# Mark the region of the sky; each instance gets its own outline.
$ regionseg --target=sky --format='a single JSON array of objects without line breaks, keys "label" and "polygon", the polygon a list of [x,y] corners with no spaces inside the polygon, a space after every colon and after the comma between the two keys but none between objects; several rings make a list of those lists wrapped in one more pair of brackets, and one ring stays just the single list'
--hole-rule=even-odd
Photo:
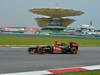
[{"label": "sky", "polygon": [[92,19],[93,25],[96,29],[100,29],[100,23],[99,25],[100,15],[100,10],[99,8],[100,4],[100,0],[0,0],[0,26],[26,26],[38,27],[38,26],[35,20],[34,19],[34,18],[39,17],[40,17],[40,15],[32,14],[33,13],[29,12],[29,9],[36,8],[62,8],[67,9],[80,10],[86,13],[80,16],[71,17],[69,17],[74,19],[77,21],[69,25],[72,27],[77,27],[84,24],[89,24]]}]

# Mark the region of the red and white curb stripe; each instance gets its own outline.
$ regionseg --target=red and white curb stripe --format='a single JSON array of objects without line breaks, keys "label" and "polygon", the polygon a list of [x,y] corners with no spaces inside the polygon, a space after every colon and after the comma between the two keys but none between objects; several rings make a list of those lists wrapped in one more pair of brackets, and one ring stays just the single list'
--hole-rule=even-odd
[{"label": "red and white curb stripe", "polygon": [[5,46],[0,46],[0,48],[30,48],[28,47],[11,47],[7,46],[9,47]]},{"label": "red and white curb stripe", "polygon": [[10,47],[4,46],[0,46],[0,48],[12,48]]},{"label": "red and white curb stripe", "polygon": [[40,75],[53,74],[57,74],[67,72],[77,72],[82,71],[95,70],[100,70],[100,65],[95,65],[91,66],[87,66],[81,67],[69,68],[55,69],[47,70],[39,71],[25,72],[15,73],[1,74],[2,75]]}]

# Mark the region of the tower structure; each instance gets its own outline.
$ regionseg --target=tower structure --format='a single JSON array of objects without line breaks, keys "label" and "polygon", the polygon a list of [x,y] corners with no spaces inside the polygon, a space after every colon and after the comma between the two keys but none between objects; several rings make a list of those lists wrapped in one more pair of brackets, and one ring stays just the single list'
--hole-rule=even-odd
[{"label": "tower structure", "polygon": [[66,17],[73,16],[78,16],[84,13],[84,12],[77,10],[68,9],[54,8],[34,8],[29,10],[34,14],[39,14],[40,15],[49,16],[47,17],[35,18],[35,20],[36,20],[38,25],[41,27],[42,27],[42,31],[40,31],[46,33],[51,34],[63,34],[63,31],[67,26],[75,21],[76,20],[68,18]]}]

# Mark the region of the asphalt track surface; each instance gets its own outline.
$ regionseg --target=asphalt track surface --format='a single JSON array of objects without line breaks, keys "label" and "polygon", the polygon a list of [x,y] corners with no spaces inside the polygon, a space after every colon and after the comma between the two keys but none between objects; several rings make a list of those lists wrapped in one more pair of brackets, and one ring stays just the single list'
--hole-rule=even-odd
[{"label": "asphalt track surface", "polygon": [[85,66],[96,65],[100,65],[100,47],[81,47],[80,46],[79,51],[77,55],[67,54],[42,54],[44,55],[39,54],[29,55],[27,51],[27,48],[0,48],[0,74],[7,73],[23,72],[32,71],[43,70],[52,69],[61,68],[76,67]]}]

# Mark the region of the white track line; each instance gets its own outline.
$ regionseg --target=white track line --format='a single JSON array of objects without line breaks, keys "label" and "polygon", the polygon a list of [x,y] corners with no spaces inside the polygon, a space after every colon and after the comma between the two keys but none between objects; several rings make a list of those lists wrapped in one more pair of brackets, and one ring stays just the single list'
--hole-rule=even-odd
[{"label": "white track line", "polygon": [[96,70],[100,69],[100,65],[94,65],[92,66],[80,67],[83,68],[90,70]]},{"label": "white track line", "polygon": [[0,75],[39,75],[50,74],[54,74],[50,72],[49,72],[45,70],[43,71],[36,71],[30,72],[26,72],[14,73],[2,74]]}]

